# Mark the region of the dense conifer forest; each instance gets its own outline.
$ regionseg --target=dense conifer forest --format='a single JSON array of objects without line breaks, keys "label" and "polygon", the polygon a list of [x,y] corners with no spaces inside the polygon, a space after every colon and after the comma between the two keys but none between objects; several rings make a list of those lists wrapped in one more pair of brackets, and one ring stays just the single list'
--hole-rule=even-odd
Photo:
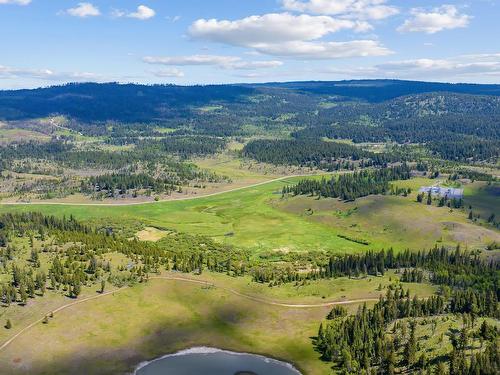
[{"label": "dense conifer forest", "polygon": [[324,178],[320,180],[306,179],[300,181],[295,185],[283,187],[282,194],[307,195],[322,197],[339,198],[345,200],[352,200],[361,197],[373,194],[384,194],[390,190],[389,182],[396,180],[406,180],[410,178],[410,168],[405,164],[400,166],[342,174],[328,179]]},{"label": "dense conifer forest", "polygon": [[260,162],[264,162],[281,165],[293,165],[313,167],[328,170],[333,170],[340,165],[342,165],[342,161],[359,161],[360,166],[382,165],[394,159],[393,155],[381,154],[364,151],[358,147],[343,143],[335,142],[326,142],[318,140],[256,140],[248,143],[242,151],[243,155],[254,159]]},{"label": "dense conifer forest", "polygon": [[[458,247],[454,253],[449,253],[442,249],[435,249],[426,254],[420,254],[417,261],[411,264],[412,268],[404,270],[400,281],[417,282],[425,277],[423,270],[430,273],[430,280],[441,286],[441,294],[425,300],[413,297],[401,287],[387,290],[386,296],[380,298],[373,308],[361,307],[355,315],[347,317],[343,314],[328,314],[326,327],[321,324],[315,343],[324,360],[330,361],[343,372],[363,371],[367,373],[373,368],[388,374],[394,374],[397,367],[406,369],[411,372],[430,371],[437,373],[447,373],[442,363],[449,362],[450,374],[496,374],[500,366],[500,358],[497,346],[499,332],[495,325],[491,325],[484,319],[480,328],[475,324],[479,317],[490,317],[498,319],[500,312],[498,307],[499,289],[499,271],[498,264],[484,262],[476,256],[461,252]],[[454,314],[463,314],[465,322],[461,332],[451,332],[453,349],[445,358],[416,357],[417,345],[415,330],[420,318],[431,317],[435,319],[449,313]],[[470,336],[480,337],[486,348],[485,352],[469,355],[469,360],[465,360]],[[412,258],[408,254],[399,258],[391,256],[386,257],[387,265],[400,267]],[[409,337],[406,329],[409,324]]]}]

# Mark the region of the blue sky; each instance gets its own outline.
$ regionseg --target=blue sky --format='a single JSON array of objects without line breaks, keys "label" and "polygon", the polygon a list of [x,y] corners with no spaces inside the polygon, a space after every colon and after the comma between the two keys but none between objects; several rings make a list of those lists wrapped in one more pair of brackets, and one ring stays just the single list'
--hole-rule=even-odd
[{"label": "blue sky", "polygon": [[108,81],[179,84],[377,78],[394,78],[457,82],[500,83],[500,2],[495,0],[446,1],[344,0],[124,0],[117,1],[90,0],[0,0],[0,88],[36,87],[76,81]]}]

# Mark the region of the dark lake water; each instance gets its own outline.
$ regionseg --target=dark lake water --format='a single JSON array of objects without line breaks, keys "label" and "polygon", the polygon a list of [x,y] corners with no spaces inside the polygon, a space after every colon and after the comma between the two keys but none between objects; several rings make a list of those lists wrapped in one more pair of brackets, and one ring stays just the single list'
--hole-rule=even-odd
[{"label": "dark lake water", "polygon": [[290,364],[258,355],[230,352],[212,348],[193,348],[163,357],[152,361],[141,364],[136,370],[135,375],[301,375],[301,373]]}]

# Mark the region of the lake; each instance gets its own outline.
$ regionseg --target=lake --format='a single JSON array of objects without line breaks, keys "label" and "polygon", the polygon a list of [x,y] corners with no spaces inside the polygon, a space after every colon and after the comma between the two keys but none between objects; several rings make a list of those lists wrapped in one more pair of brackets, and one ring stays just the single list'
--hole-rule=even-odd
[{"label": "lake", "polygon": [[196,375],[200,374],[205,375],[301,375],[301,373],[290,364],[263,356],[245,353],[238,353],[212,348],[201,347],[184,350],[173,354],[167,355],[149,362],[141,363],[137,368],[134,375]]}]

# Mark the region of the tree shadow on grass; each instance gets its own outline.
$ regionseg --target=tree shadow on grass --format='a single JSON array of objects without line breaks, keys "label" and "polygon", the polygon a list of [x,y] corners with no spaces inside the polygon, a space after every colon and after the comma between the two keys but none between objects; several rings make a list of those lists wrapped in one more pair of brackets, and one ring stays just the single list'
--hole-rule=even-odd
[{"label": "tree shadow on grass", "polygon": [[[248,311],[245,306],[231,305],[218,306],[201,319],[190,324],[174,327],[167,319],[163,322],[144,326],[144,336],[125,345],[112,348],[87,349],[62,357],[50,363],[41,365],[36,363],[22,364],[22,353],[16,353],[16,361],[18,361],[14,367],[20,369],[12,373],[45,374],[67,374],[76,375],[133,373],[134,368],[142,362],[156,358],[188,348],[198,346],[214,347],[236,351],[252,351],[252,343],[245,331],[244,324],[249,316]],[[100,333],[95,332],[97,341]]]}]

